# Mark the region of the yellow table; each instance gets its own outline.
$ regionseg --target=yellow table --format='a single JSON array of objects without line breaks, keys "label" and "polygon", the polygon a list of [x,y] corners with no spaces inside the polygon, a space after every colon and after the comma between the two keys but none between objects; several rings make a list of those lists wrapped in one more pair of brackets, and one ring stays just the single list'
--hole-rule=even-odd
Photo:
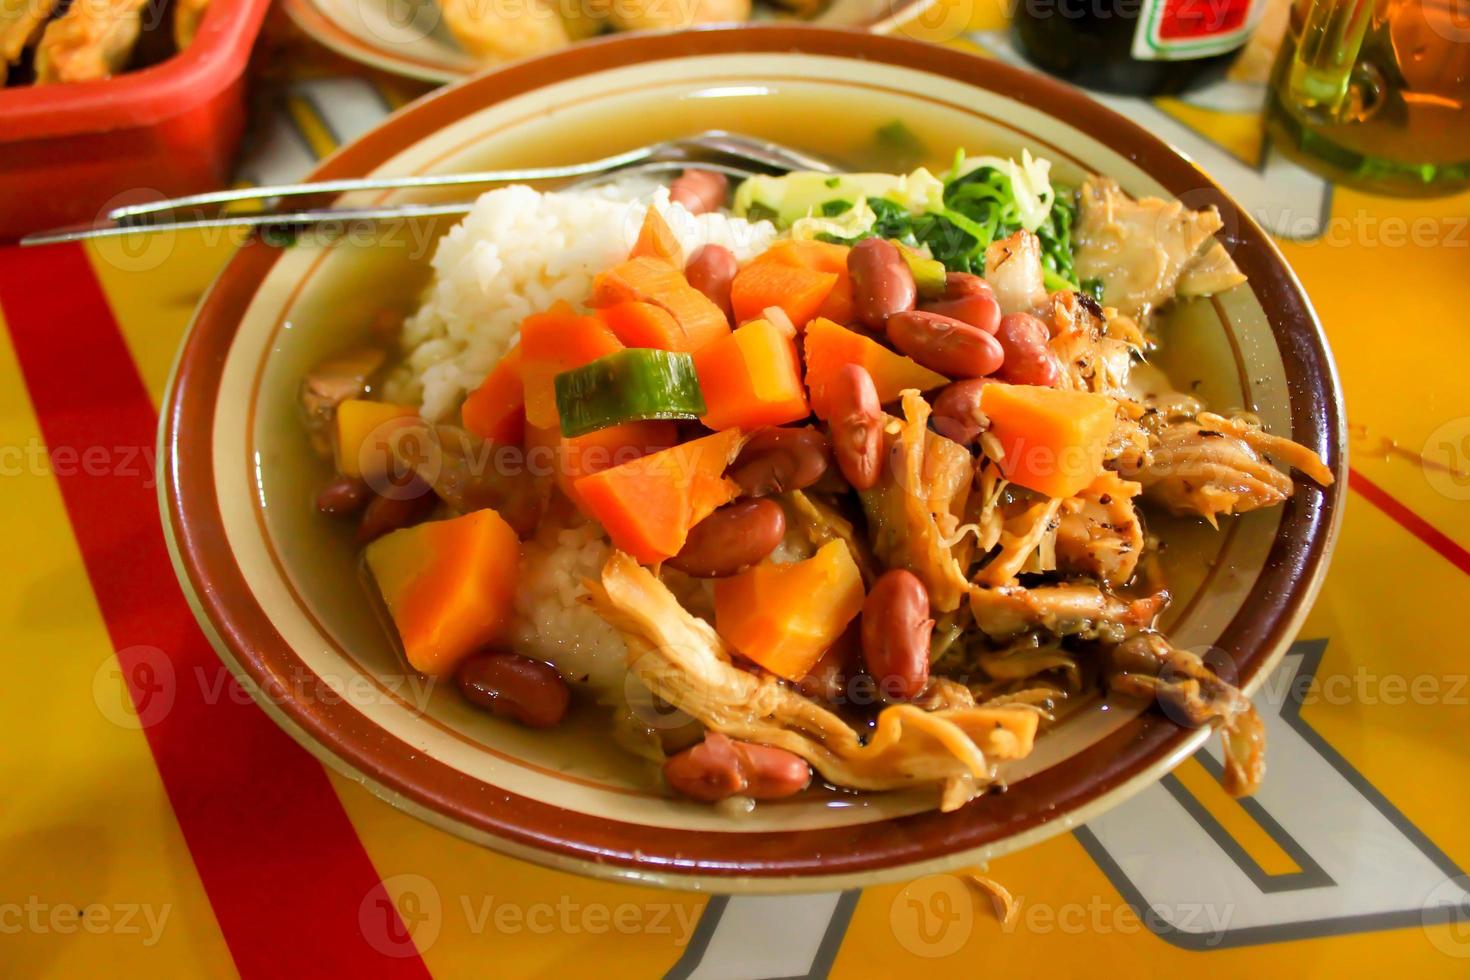
[{"label": "yellow table", "polygon": [[[1272,728],[1272,774],[1260,796],[1244,804],[1225,798],[1195,759],[1157,788],[1082,830],[995,862],[988,872],[1016,894],[1019,913],[1006,925],[961,877],[942,876],[840,896],[725,901],[582,880],[498,856],[427,827],[318,766],[208,669],[160,551],[153,503],[151,427],[173,354],[193,307],[228,251],[201,236],[181,236],[164,252],[114,243],[0,258],[0,532],[11,571],[0,601],[9,672],[0,694],[0,976],[309,975],[518,976],[566,973],[742,977],[813,974],[1048,975],[1466,975],[1470,937],[1462,927],[1470,848],[1470,768],[1462,742],[1470,720],[1470,677],[1458,614],[1470,601],[1470,392],[1463,365],[1470,341],[1463,291],[1470,266],[1470,195],[1425,202],[1390,200],[1332,187],[1269,156],[1258,136],[1259,89],[1235,84],[1190,100],[1127,104],[1128,112],[1183,145],[1275,231],[1321,315],[1337,356],[1352,426],[1352,470],[1346,524],[1325,589],[1297,645],[1259,700]],[[244,166],[250,180],[289,178],[416,89],[331,68],[288,83]],[[114,650],[139,643],[198,665],[198,716],[145,727],[127,704]],[[910,32],[1008,57],[996,12],[951,7]],[[292,773],[288,789],[252,775],[275,766]],[[69,366],[88,364],[81,386]]]}]

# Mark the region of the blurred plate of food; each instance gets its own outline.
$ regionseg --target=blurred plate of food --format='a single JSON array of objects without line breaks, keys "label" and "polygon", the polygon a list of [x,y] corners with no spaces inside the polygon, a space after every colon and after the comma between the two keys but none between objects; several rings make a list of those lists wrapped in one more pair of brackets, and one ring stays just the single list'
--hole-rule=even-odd
[{"label": "blurred plate of food", "polygon": [[830,27],[859,29],[883,33],[923,12],[935,0],[283,0],[284,9],[299,27],[316,40],[346,57],[393,73],[432,82],[452,82],[490,66],[545,53],[606,34],[633,31],[667,31],[754,21],[799,21]]}]

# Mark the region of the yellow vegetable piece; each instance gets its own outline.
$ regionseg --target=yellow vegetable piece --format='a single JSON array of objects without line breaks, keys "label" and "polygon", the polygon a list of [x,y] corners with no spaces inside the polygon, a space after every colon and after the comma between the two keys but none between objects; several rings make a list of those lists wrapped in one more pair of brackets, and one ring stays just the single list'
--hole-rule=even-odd
[{"label": "yellow vegetable piece", "polygon": [[348,398],[339,404],[336,411],[336,467],[341,474],[354,477],[372,477],[389,471],[392,460],[389,438],[395,420],[417,417],[417,412],[409,407],[388,403]]}]

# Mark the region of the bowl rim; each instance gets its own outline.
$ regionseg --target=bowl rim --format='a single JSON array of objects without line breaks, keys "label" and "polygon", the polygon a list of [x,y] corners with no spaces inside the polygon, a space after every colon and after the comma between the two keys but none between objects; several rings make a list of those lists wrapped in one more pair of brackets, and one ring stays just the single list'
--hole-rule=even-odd
[{"label": "bowl rim", "polygon": [[[453,83],[478,75],[483,69],[462,70],[451,67],[442,62],[397,51],[387,44],[373,45],[339,23],[317,0],[281,0],[283,11],[299,29],[337,54],[356,62],[402,77],[434,83]],[[887,34],[902,23],[920,16],[939,0],[889,0],[882,15],[842,25],[824,25],[828,28]],[[759,28],[766,26],[760,22],[747,22],[739,24],[711,25],[692,30]],[[574,48],[606,40],[608,36],[572,41],[566,48]],[[671,31],[620,32],[613,37],[621,37],[630,34],[663,34]],[[493,71],[514,62],[507,62],[488,68]]]},{"label": "bowl rim", "polygon": [[[296,700],[291,672],[306,669],[254,599],[228,547],[217,501],[211,460],[217,384],[241,317],[281,251],[252,240],[231,256],[202,302],[180,351],[164,401],[159,435],[160,503],[175,568],[203,629],[225,662],[273,719],[325,763],[431,823],[504,852],[564,870],[678,888],[728,892],[820,891],[906,878],[988,859],[1072,828],[1143,789],[1199,747],[1210,732],[1181,728],[1158,713],[1147,712],[1071,758],[987,799],[984,811],[932,812],[824,830],[730,833],[665,830],[597,818],[498,790],[487,795],[484,784],[381,733],[348,703]],[[1325,335],[1295,275],[1259,226],[1194,164],[1140,127],[1058,82],[956,50],[904,39],[808,26],[764,25],[681,33],[614,36],[497,69],[425,97],[322,162],[311,179],[358,175],[469,112],[565,79],[641,63],[703,55],[790,52],[868,60],[930,73],[1015,97],[1126,155],[1173,193],[1192,192],[1192,203],[1215,203],[1233,234],[1236,256],[1268,318],[1290,388],[1292,436],[1325,458],[1338,480],[1326,489],[1298,479],[1257,580],[1215,644],[1234,661],[1248,693],[1258,686],[1294,637],[1321,584],[1341,519],[1347,445],[1340,389]]]}]

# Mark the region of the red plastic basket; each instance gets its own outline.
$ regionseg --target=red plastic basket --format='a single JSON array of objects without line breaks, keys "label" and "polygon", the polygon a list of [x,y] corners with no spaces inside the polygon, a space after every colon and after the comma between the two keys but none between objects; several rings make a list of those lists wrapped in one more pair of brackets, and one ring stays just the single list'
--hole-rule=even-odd
[{"label": "red plastic basket", "polygon": [[0,89],[0,242],[49,227],[94,221],[111,202],[150,196],[176,196],[221,186],[228,180],[245,119],[245,70],[270,0],[213,0],[192,43],[184,52],[152,66],[101,81]]}]

